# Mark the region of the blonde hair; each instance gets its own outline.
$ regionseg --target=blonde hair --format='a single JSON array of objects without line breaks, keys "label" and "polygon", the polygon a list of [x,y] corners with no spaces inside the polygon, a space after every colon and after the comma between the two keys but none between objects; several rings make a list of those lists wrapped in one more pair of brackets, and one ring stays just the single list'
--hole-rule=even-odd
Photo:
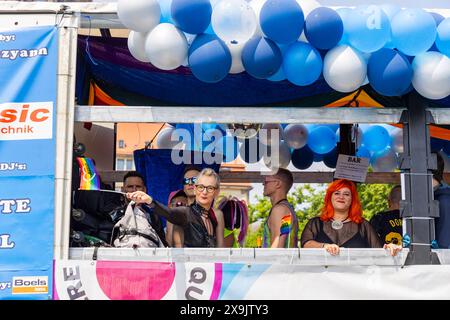
[{"label": "blonde hair", "polygon": [[219,188],[220,184],[220,177],[213,169],[209,168],[204,168],[199,174],[197,177],[197,180],[201,178],[199,177],[205,176],[210,177],[214,177],[216,181],[216,187]]}]

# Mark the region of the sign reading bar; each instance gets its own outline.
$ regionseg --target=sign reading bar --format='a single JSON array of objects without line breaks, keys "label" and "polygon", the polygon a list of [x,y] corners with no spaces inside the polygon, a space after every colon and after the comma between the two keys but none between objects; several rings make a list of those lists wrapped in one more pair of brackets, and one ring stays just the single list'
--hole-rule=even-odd
[{"label": "sign reading bar", "polygon": [[357,182],[365,182],[368,168],[369,164],[369,159],[341,154],[339,154],[337,162],[336,169],[334,176],[335,179],[345,179]]}]

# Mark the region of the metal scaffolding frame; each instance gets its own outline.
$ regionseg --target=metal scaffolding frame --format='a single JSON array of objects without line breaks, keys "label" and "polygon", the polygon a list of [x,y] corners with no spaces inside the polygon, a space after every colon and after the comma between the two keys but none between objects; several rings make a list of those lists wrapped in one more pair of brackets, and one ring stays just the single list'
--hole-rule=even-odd
[{"label": "metal scaffolding frame", "polygon": [[[427,109],[425,100],[413,94],[409,95],[404,109],[378,108],[304,108],[295,106],[278,108],[239,108],[239,113],[231,112],[239,107],[227,107],[230,112],[224,113],[221,107],[188,107],[184,106],[160,107],[156,106],[134,107],[75,106],[74,97],[77,32],[78,27],[97,28],[124,28],[117,20],[116,3],[26,3],[15,1],[0,2],[0,24],[18,27],[35,25],[44,20],[49,24],[48,14],[54,14],[55,22],[59,27],[59,47],[57,121],[57,155],[55,203],[55,259],[67,259],[69,255],[68,237],[69,231],[69,217],[71,193],[71,169],[73,126],[74,121],[113,122],[139,122],[145,117],[148,122],[221,122],[225,123],[248,122],[269,123],[278,122],[301,123],[394,123],[403,122],[405,151],[401,168],[407,173],[401,187],[407,192],[402,206],[407,230],[411,235],[412,244],[408,254],[407,264],[430,264],[438,262],[432,254],[430,243],[433,237],[433,217],[436,217],[436,205],[433,200],[430,171],[435,165],[435,159],[431,158],[427,123],[450,124],[450,113],[448,108],[436,109]],[[441,11],[445,16],[450,16],[450,6],[448,2],[438,0]],[[322,0],[322,5],[340,6],[337,0]],[[397,2],[412,5],[411,1],[397,0]],[[188,120],[183,117],[187,110],[191,116]]]}]

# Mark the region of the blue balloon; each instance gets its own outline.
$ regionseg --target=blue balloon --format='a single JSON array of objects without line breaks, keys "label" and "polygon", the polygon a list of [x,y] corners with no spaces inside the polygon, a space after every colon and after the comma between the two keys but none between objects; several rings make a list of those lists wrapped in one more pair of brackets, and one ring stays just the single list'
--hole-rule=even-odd
[{"label": "blue balloon", "polygon": [[364,146],[360,146],[357,151],[356,154],[357,157],[368,158],[370,159],[371,155],[369,150],[365,147]]},{"label": "blue balloon", "polygon": [[212,8],[211,4],[209,0],[172,0],[171,9],[171,15],[174,22],[177,27],[183,31],[187,33],[194,34],[198,34],[204,32],[207,28],[211,20]]},{"label": "blue balloon", "polygon": [[450,18],[447,18],[441,22],[438,27],[437,30],[436,46],[439,50],[441,52],[449,57],[450,57]]},{"label": "blue balloon", "polygon": [[289,46],[289,47],[284,55],[283,69],[286,76],[289,81],[299,86],[306,86],[315,82],[320,76],[322,72],[323,63],[319,52],[313,47],[307,43],[299,41]]},{"label": "blue balloon", "polygon": [[275,74],[282,64],[282,57],[281,52],[277,45],[272,40],[262,37],[256,37],[249,40],[245,45],[242,51],[242,62],[245,69],[249,74],[258,79],[265,79]]},{"label": "blue balloon", "polygon": [[325,154],[331,151],[336,145],[336,137],[335,133],[329,127],[323,126],[316,126],[313,130],[309,131],[308,140],[307,144],[314,153],[321,154]]},{"label": "blue balloon", "polygon": [[194,40],[188,52],[188,62],[194,76],[203,82],[214,83],[218,82],[225,78],[231,67],[232,59],[229,50],[223,42],[217,36],[208,34],[199,34]]},{"label": "blue balloon", "polygon": [[159,3],[161,11],[160,23],[169,23],[174,24],[174,22],[171,15],[171,10],[172,0],[158,0]]},{"label": "blue balloon", "polygon": [[341,39],[343,34],[343,23],[339,14],[332,9],[325,7],[318,7],[309,13],[305,21],[305,35],[311,45],[316,48],[326,50],[335,47]]},{"label": "blue balloon", "polygon": [[278,43],[287,44],[295,42],[300,36],[303,30],[304,20],[304,14],[299,4],[294,0],[273,0],[269,1],[266,1],[262,7],[260,13],[260,25],[263,32],[270,39]]},{"label": "blue balloon", "polygon": [[340,45],[343,44],[349,45],[348,36],[348,22],[349,18],[353,11],[353,9],[349,8],[340,8],[335,11],[339,14],[339,15],[343,23],[343,33],[341,38],[338,44]]},{"label": "blue balloon", "polygon": [[378,152],[386,149],[390,144],[390,136],[388,132],[384,127],[377,125],[373,125],[368,128],[364,131],[363,138],[363,144],[365,148],[372,152]]},{"label": "blue balloon", "polygon": [[385,44],[390,40],[391,28],[389,19],[385,12],[380,7],[373,5],[368,6],[359,6],[352,11],[352,14],[348,16],[348,22],[345,26],[347,29],[349,44],[362,52],[369,53],[374,52],[384,47]]},{"label": "blue balloon", "polygon": [[263,155],[263,150],[264,146],[260,143],[258,138],[254,137],[255,138],[245,139],[241,145],[239,152],[242,159],[247,163],[256,163],[262,159]]},{"label": "blue balloon", "polygon": [[430,147],[432,152],[437,152],[441,151],[444,147],[446,143],[446,140],[444,140],[436,138],[430,138]]},{"label": "blue balloon", "polygon": [[431,48],[436,38],[436,24],[434,19],[431,14],[422,9],[405,9],[396,14],[391,23],[392,33],[392,40],[395,47],[406,55],[415,56],[426,51]]},{"label": "blue balloon", "polygon": [[372,54],[369,60],[368,67],[368,78],[371,85],[378,93],[387,96],[399,96],[405,93],[410,87],[413,75],[412,66],[406,57],[401,53],[392,49],[384,48]]},{"label": "blue balloon", "polygon": [[304,170],[310,167],[313,163],[314,157],[314,153],[307,145],[302,148],[293,150],[291,157],[291,160],[294,167],[301,170]]},{"label": "blue balloon", "polygon": [[324,156],[325,155],[321,154],[314,153],[313,160],[313,162],[322,162],[324,157]]},{"label": "blue balloon", "polygon": [[336,148],[333,149],[333,150],[323,156],[323,161],[326,166],[330,168],[335,168],[337,163],[338,153]]},{"label": "blue balloon", "polygon": [[450,155],[450,141],[446,141],[445,146],[444,144],[443,150],[449,157]]},{"label": "blue balloon", "polygon": [[[283,69],[283,65],[281,65],[276,73],[266,79],[275,82],[285,80],[286,78],[286,76]],[[284,54],[289,47],[289,45],[287,45],[277,44],[281,52],[283,58]]]}]

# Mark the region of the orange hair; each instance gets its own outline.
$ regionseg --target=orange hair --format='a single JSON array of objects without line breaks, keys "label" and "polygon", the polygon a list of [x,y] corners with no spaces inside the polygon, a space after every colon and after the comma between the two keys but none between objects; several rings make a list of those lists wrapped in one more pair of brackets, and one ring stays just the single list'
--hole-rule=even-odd
[{"label": "orange hair", "polygon": [[336,191],[346,187],[350,189],[352,197],[351,205],[349,209],[348,218],[352,221],[359,224],[363,221],[362,214],[362,209],[358,194],[356,189],[356,185],[351,181],[343,179],[333,181],[328,187],[325,195],[324,204],[320,218],[323,221],[328,221],[333,219],[334,214],[334,210],[331,199],[333,193]]}]

